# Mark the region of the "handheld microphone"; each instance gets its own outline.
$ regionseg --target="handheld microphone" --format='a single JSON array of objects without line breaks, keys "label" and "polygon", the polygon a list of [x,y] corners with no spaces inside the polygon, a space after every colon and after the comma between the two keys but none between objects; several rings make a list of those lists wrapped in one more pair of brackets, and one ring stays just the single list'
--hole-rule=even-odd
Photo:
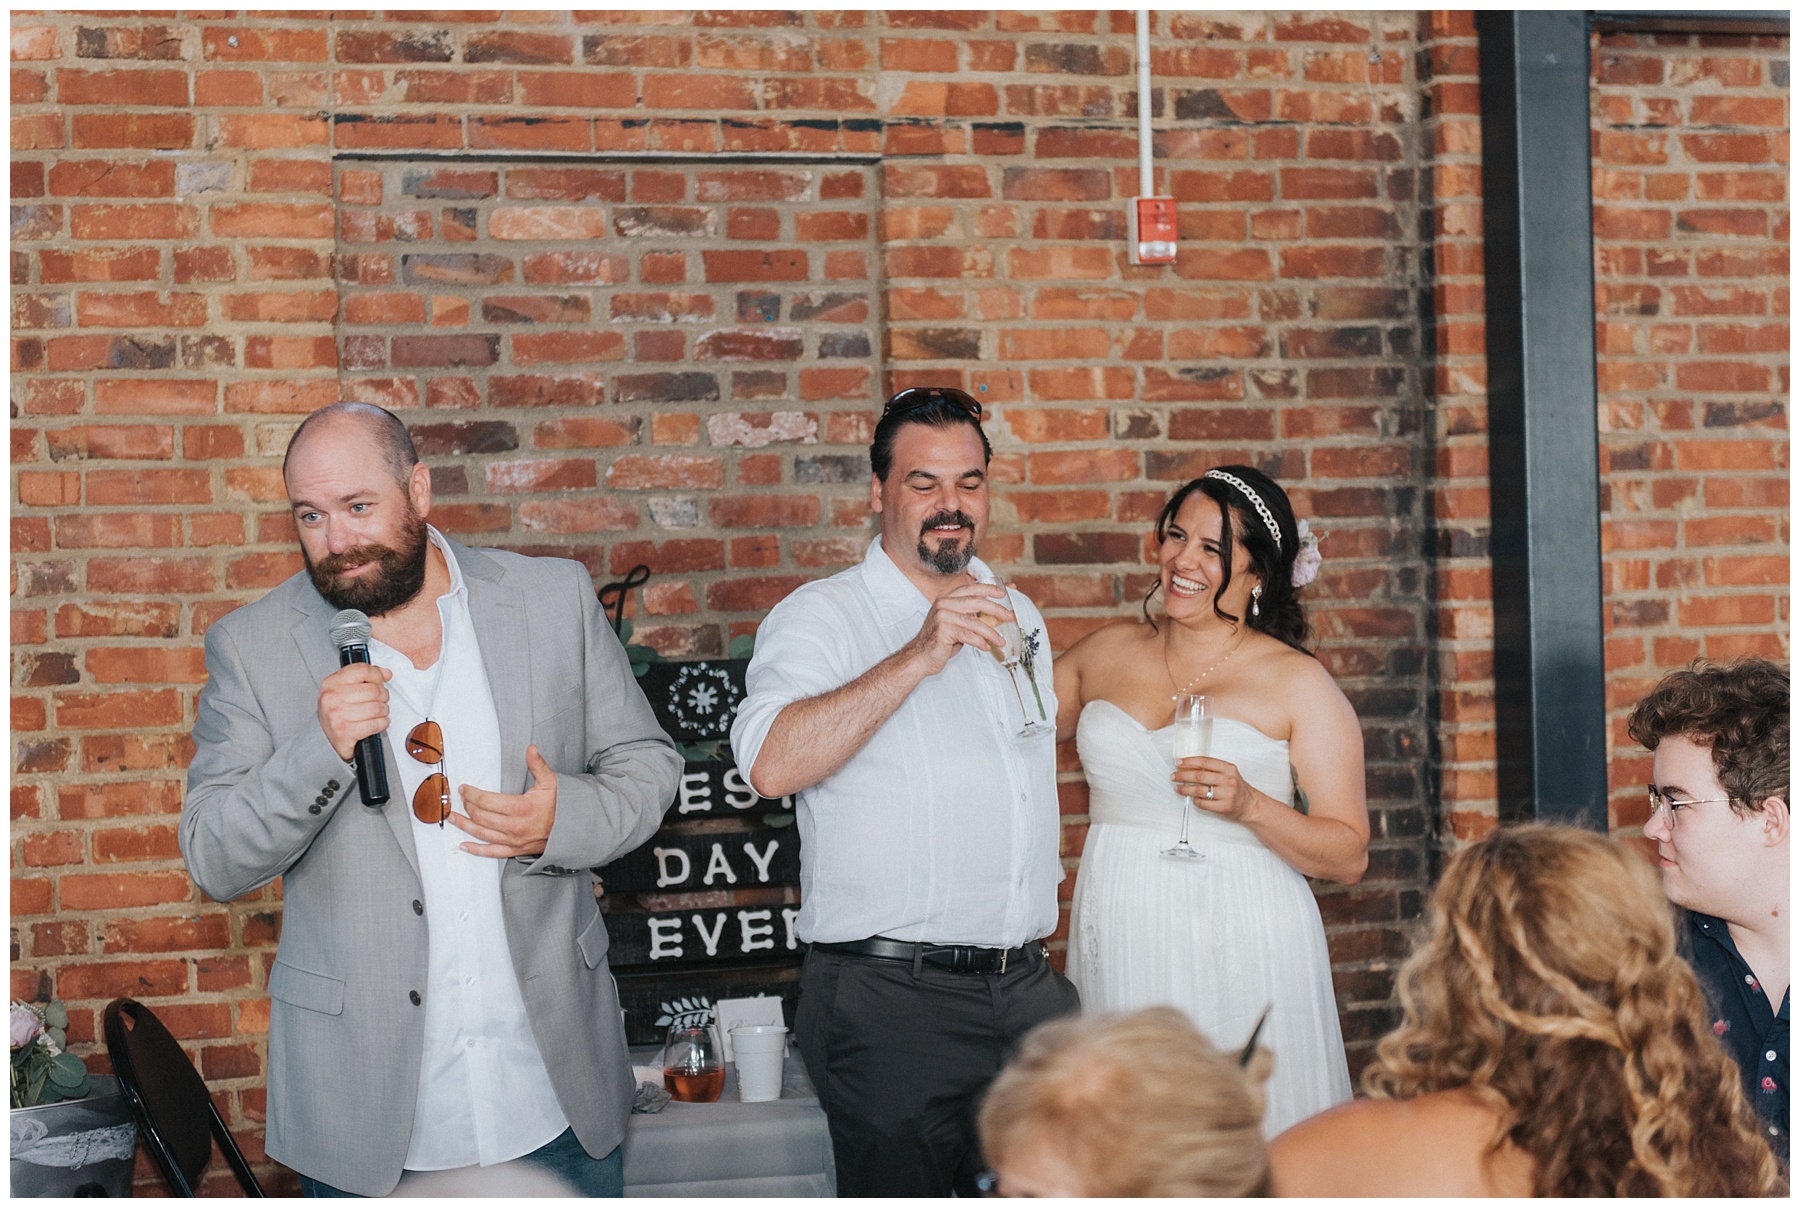
[{"label": "handheld microphone", "polygon": [[[387,781],[381,735],[376,733],[359,740],[355,749],[355,763],[358,785],[363,805],[372,807],[384,805],[390,797]],[[370,662],[368,644],[372,631],[369,617],[360,610],[346,609],[338,612],[329,631],[330,640],[339,648],[340,666]]]}]

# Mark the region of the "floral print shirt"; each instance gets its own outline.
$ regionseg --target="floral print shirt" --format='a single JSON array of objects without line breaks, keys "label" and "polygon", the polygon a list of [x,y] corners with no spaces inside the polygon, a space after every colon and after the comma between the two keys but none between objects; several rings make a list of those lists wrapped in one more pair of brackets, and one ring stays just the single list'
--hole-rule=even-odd
[{"label": "floral print shirt", "polygon": [[1764,1134],[1785,1169],[1789,1161],[1788,1042],[1790,997],[1784,992],[1778,1009],[1771,1009],[1768,997],[1738,950],[1723,919],[1687,911],[1683,949],[1706,994],[1713,1030],[1738,1065],[1745,1094],[1762,1123]]}]

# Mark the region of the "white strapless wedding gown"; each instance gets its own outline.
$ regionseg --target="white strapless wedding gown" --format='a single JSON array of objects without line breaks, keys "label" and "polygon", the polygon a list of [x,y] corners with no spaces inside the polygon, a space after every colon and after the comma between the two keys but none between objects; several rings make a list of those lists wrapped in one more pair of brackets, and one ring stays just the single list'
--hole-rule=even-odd
[{"label": "white strapless wedding gown", "polygon": [[[1267,1137],[1352,1096],[1320,914],[1306,880],[1241,825],[1193,808],[1187,834],[1204,859],[1178,860],[1159,854],[1177,840],[1184,799],[1173,791],[1173,728],[1150,731],[1110,701],[1093,701],[1082,710],[1076,740],[1090,790],[1090,819],[1073,900],[1067,972],[1079,989],[1085,1011],[1129,1011],[1161,1003],[1182,1009],[1215,1044],[1234,1054],[1242,1048],[1265,1007],[1273,1007],[1259,1041],[1275,1055],[1263,1130]],[[1286,741],[1275,741],[1247,723],[1220,717],[1214,723],[1212,756],[1232,762],[1246,782],[1279,801],[1291,803],[1292,777]]]}]

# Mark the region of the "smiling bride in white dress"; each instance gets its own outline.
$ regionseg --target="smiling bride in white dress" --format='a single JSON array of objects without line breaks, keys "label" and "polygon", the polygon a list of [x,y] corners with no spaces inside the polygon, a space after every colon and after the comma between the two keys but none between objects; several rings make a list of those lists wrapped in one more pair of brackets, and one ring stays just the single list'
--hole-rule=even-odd
[{"label": "smiling bride in white dress", "polygon": [[[1242,1046],[1267,1008],[1261,1040],[1276,1058],[1263,1127],[1267,1137],[1352,1095],[1321,919],[1306,876],[1354,884],[1366,869],[1368,836],[1361,730],[1354,711],[1325,668],[1301,646],[1307,627],[1295,592],[1317,572],[1316,540],[1295,522],[1285,491],[1252,467],[1226,466],[1209,471],[1172,495],[1157,525],[1162,621],[1122,620],[1088,635],[1055,661],[1059,742],[1074,736],[1090,787],[1090,822],[1075,890],[1067,967],[1088,1011],[1127,1011],[1154,1004],[1176,1005],[1221,1048]],[[1172,698],[1181,691],[1206,694],[1214,719],[1211,757],[1173,759]],[[1164,857],[1180,830],[1183,810],[1198,860]]]}]

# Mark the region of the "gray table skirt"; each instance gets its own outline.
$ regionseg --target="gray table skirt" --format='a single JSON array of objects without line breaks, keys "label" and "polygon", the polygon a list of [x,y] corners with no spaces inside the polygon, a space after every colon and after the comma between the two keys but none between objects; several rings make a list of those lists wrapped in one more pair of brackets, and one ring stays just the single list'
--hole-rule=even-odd
[{"label": "gray table skirt", "polygon": [[[735,1066],[728,1065],[725,1087],[718,1101],[710,1104],[672,1102],[659,1113],[632,1115],[622,1149],[626,1197],[832,1197],[836,1190],[833,1157],[825,1116],[796,1049],[790,1042],[780,1099],[761,1103],[738,1102]],[[639,1049],[632,1052],[634,1064],[654,1066],[660,1061],[660,1049]]]}]

